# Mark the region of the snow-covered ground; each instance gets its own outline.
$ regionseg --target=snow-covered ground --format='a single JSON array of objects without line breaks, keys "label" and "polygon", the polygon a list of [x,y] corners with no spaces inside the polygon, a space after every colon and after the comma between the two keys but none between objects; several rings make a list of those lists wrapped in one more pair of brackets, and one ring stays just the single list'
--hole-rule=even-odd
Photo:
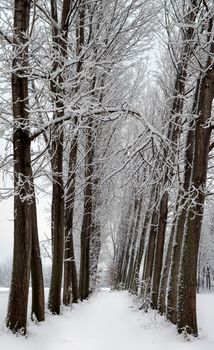
[{"label": "snow-covered ground", "polygon": [[161,317],[154,312],[145,313],[139,310],[133,305],[132,301],[127,292],[112,292],[105,290],[99,292],[89,300],[74,306],[72,310],[65,308],[61,316],[57,316],[47,315],[45,323],[37,325],[29,321],[28,330],[28,336],[25,338],[21,336],[14,336],[7,331],[4,324],[4,318],[6,313],[8,294],[7,289],[0,289],[0,349],[7,350],[49,350],[121,350],[136,350],[140,349],[151,350],[214,350],[214,333],[213,329],[214,319],[214,294],[200,294],[198,298],[198,312],[200,332],[200,338],[187,341],[176,333],[176,328],[167,322]]}]

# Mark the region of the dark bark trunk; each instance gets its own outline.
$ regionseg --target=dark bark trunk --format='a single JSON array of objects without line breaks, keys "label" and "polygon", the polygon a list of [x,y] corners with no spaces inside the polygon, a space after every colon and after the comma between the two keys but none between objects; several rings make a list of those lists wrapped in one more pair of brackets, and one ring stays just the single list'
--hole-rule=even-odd
[{"label": "dark bark trunk", "polygon": [[58,126],[57,128],[58,130],[53,133],[57,139],[53,141],[52,149],[54,155],[52,159],[53,179],[52,202],[52,266],[51,282],[50,287],[48,305],[49,310],[54,314],[60,314],[61,296],[61,286],[62,280],[63,260],[64,236],[64,196],[62,168],[63,150],[63,135]]},{"label": "dark bark trunk", "polygon": [[[167,167],[164,175],[163,186],[165,188],[168,181],[170,181],[173,176],[175,164],[175,154],[177,154],[177,147],[180,136],[181,128],[180,126],[181,122],[181,116],[183,111],[185,87],[186,84],[187,70],[188,65],[191,54],[191,49],[190,42],[193,38],[194,34],[194,29],[190,26],[184,33],[184,41],[185,43],[181,53],[180,63],[178,65],[177,76],[175,82],[175,96],[173,100],[171,112],[171,118],[168,133],[168,138],[171,144],[171,150],[166,149],[165,158],[171,153],[170,159],[171,163],[170,167]],[[159,212],[159,224],[157,238],[155,255],[153,272],[152,301],[152,307],[157,309],[158,303],[158,298],[161,274],[161,270],[163,258],[165,236],[168,205],[168,197],[169,199],[168,191],[165,191],[161,200]],[[188,14],[186,20],[190,24],[194,23],[198,9],[195,9],[196,1],[192,0],[192,5],[187,12]]]},{"label": "dark bark trunk", "polygon": [[[159,195],[158,190],[159,192],[159,187],[156,183],[152,189],[150,195],[150,203],[147,210],[148,218],[149,229],[148,232],[148,240],[145,252],[144,260],[143,265],[142,279],[141,290],[140,294],[142,294],[144,301],[149,299],[150,297],[151,286],[152,270],[154,258],[155,246],[157,232],[158,226],[158,212],[157,207],[158,205],[157,200]],[[144,302],[145,306],[147,303]]]},{"label": "dark bark trunk", "polygon": [[81,300],[86,299],[89,295],[89,287],[90,265],[90,243],[92,223],[92,209],[93,211],[92,202],[92,196],[93,188],[92,190],[93,178],[93,162],[94,156],[92,128],[93,124],[91,119],[89,125],[89,129],[86,135],[86,145],[85,168],[85,178],[84,203],[84,207],[83,220],[81,232],[81,249],[80,270],[79,291]]},{"label": "dark bark trunk", "polygon": [[[71,143],[69,158],[68,181],[68,188],[66,196],[65,223],[65,251],[64,274],[63,301],[64,305],[70,305],[73,301],[73,303],[77,303],[80,296],[80,290],[79,292],[77,273],[74,250],[73,235],[73,213],[75,194],[76,171],[77,151],[78,133],[76,133],[72,142]],[[79,74],[81,71],[83,62],[81,58],[81,53],[84,46],[85,34],[84,32],[85,30],[84,26],[85,16],[84,0],[80,0],[79,2],[78,17],[77,15],[78,20],[76,28],[76,49],[77,57],[78,61],[76,70],[77,76],[77,84],[80,83],[79,78]],[[77,127],[77,118],[75,118],[74,123],[75,127]],[[80,86],[78,84],[74,90],[77,92]],[[65,13],[64,16],[66,18]]]},{"label": "dark bark trunk", "polygon": [[156,209],[156,207],[153,211],[150,229],[149,234],[148,244],[147,246],[145,259],[144,263],[143,280],[143,295],[146,300],[150,299],[151,285],[152,274],[153,268],[154,258],[155,248],[155,244],[157,235],[158,225],[158,213]]},{"label": "dark bark trunk", "polygon": [[73,215],[75,192],[76,167],[77,153],[77,135],[75,135],[73,140],[71,144],[69,158],[68,182],[68,186],[66,194],[65,213],[65,245],[64,268],[64,277],[63,300],[63,304],[69,306],[72,302],[77,303],[79,298],[79,294],[78,285],[76,265],[75,259],[73,239]]},{"label": "dark bark trunk", "polygon": [[31,200],[33,201],[32,206],[32,245],[31,268],[32,291],[32,303],[31,318],[39,322],[44,321],[45,317],[44,311],[45,307],[44,285],[43,278],[42,265],[42,261],[40,253],[39,240],[38,234],[37,219],[36,204],[35,197]]},{"label": "dark bark trunk", "polygon": [[[52,255],[53,253],[52,266],[51,281],[49,294],[48,307],[51,312],[55,314],[60,314],[62,277],[63,265],[64,237],[64,195],[63,172],[63,142],[64,138],[63,127],[63,121],[54,125],[52,134],[53,136],[51,154],[52,152],[52,166],[53,176],[52,199]],[[67,53],[67,39],[71,5],[71,1],[67,0],[63,0],[62,8],[61,25],[58,25],[57,5],[56,0],[51,0],[51,13],[53,21],[52,32],[53,47],[55,56],[52,69],[53,73],[64,66]],[[64,80],[63,74],[60,74],[50,82],[50,86],[53,97],[53,103],[56,110],[53,117],[55,119],[64,117],[64,105],[63,98],[64,92],[62,87]]]},{"label": "dark bark trunk", "polygon": [[129,263],[131,241],[132,242],[131,228],[129,228],[126,237],[126,241],[124,253],[122,265],[121,274],[121,281],[120,281],[123,287],[125,287],[125,285],[127,274],[128,265]]},{"label": "dark bark trunk", "polygon": [[160,282],[161,273],[163,257],[164,246],[165,238],[166,224],[167,220],[168,208],[168,192],[166,191],[163,196],[161,200],[160,206],[160,210],[158,226],[158,233],[156,243],[154,261],[153,267],[152,286],[152,291],[151,298],[152,308],[157,309],[158,299],[159,288]]},{"label": "dark bark trunk", "polygon": [[[205,190],[207,173],[209,149],[211,131],[211,127],[207,125],[210,120],[214,95],[214,69],[211,56],[214,52],[214,44],[212,40],[210,52],[206,68],[206,73],[202,78],[199,91],[198,108],[198,117],[196,120],[194,152],[190,201],[194,198],[189,207],[186,228],[181,257],[181,264],[179,276],[178,295],[178,318],[177,323],[179,332],[186,332],[198,336],[196,312],[196,299],[197,277],[197,265],[198,253],[205,197]],[[209,25],[208,33],[211,33],[213,29],[213,20],[211,17]],[[208,36],[209,42],[210,40],[210,36]]]},{"label": "dark bark trunk", "polygon": [[31,164],[31,154],[30,149],[31,143],[28,126],[29,121],[28,108],[28,80],[24,71],[28,64],[28,57],[27,34],[29,26],[30,6],[30,1],[15,0],[14,5],[14,31],[13,42],[14,46],[13,50],[14,56],[11,67],[15,70],[12,74],[12,90],[13,112],[14,123],[13,140],[14,162],[14,244],[12,276],[7,317],[7,326],[14,332],[26,333],[27,310],[30,272],[32,237],[32,198],[34,194]]},{"label": "dark bark trunk", "polygon": [[130,290],[131,289],[132,279],[135,271],[136,261],[137,249],[136,245],[138,237],[140,223],[141,207],[141,201],[138,200],[140,199],[135,199],[135,203],[134,220],[132,231],[132,237],[133,235],[132,243],[130,249],[130,253],[128,269],[127,273],[126,284],[126,289]]},{"label": "dark bark trunk", "polygon": [[[177,298],[178,278],[180,263],[181,252],[184,234],[185,225],[188,208],[188,204],[189,188],[191,180],[192,172],[192,166],[193,160],[195,131],[194,130],[194,121],[190,121],[189,129],[187,137],[185,157],[184,181],[183,188],[179,191],[178,202],[178,217],[175,231],[175,235],[174,239],[173,246],[169,279],[169,286],[167,296],[167,309],[166,316],[172,323],[176,324],[177,320]],[[200,82],[198,80],[195,96],[193,108],[193,113],[197,113],[196,109],[199,90]]]}]

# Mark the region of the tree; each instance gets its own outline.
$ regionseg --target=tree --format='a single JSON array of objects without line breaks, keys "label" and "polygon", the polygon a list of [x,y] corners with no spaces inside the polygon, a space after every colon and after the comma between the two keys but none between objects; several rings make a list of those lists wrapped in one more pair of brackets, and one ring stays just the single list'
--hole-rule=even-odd
[{"label": "tree", "polygon": [[[52,240],[53,250],[52,271],[48,305],[51,312],[55,314],[60,314],[61,296],[61,288],[63,267],[64,237],[64,195],[63,172],[63,143],[64,141],[63,120],[53,126],[52,135],[51,156],[52,154],[51,163],[53,174],[52,203]],[[62,4],[61,20],[60,25],[58,21],[57,4],[56,0],[51,0],[52,31],[53,51],[54,56],[52,70],[53,77],[50,83],[50,88],[53,95],[53,104],[55,112],[54,111],[53,119],[63,118],[64,114],[63,87],[64,75],[63,77],[63,68],[65,63],[65,59],[67,55],[67,40],[69,24],[69,19],[71,14],[72,4],[71,0],[64,0]],[[59,68],[62,72],[57,75],[56,73]]]},{"label": "tree", "polygon": [[[31,152],[30,148],[31,144],[29,129],[28,96],[28,79],[25,72],[28,66],[28,52],[29,38],[28,34],[30,14],[30,1],[14,0],[14,22],[13,47],[14,57],[12,63],[13,72],[12,73],[12,86],[13,108],[14,125],[13,136],[14,162],[14,248],[12,277],[7,317],[7,326],[14,332],[18,332],[26,333],[27,310],[31,261],[32,239],[33,203],[32,199],[34,195],[31,162]],[[22,276],[22,283],[20,283],[20,276]]]},{"label": "tree", "polygon": [[[214,44],[210,39],[213,28],[213,17],[209,18],[207,33],[207,39],[209,51],[205,67],[205,74],[201,74],[197,110],[197,118],[195,122],[195,133],[194,152],[192,172],[192,176],[190,186],[190,202],[194,197],[194,201],[190,203],[187,214],[186,229],[182,250],[180,271],[179,276],[178,301],[178,328],[179,332],[185,331],[190,334],[197,336],[198,334],[196,315],[196,298],[197,276],[197,269],[198,253],[201,229],[203,215],[205,196],[205,190],[207,174],[209,149],[211,132],[211,126],[209,122],[211,117],[212,105],[214,97],[214,67],[211,57],[214,52]],[[209,14],[209,8],[207,10]]]}]

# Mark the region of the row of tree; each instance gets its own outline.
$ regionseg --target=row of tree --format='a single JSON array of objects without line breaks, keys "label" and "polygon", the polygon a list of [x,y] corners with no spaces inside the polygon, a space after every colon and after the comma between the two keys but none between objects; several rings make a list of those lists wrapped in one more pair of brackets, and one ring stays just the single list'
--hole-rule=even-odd
[{"label": "row of tree", "polygon": [[[109,269],[112,283],[117,288],[122,286],[143,297],[143,308],[153,307],[178,326],[178,331],[197,335],[196,306],[197,266],[199,245],[207,185],[212,181],[212,168],[207,166],[213,147],[211,140],[212,122],[212,104],[214,96],[214,24],[214,6],[212,0],[112,0],[49,0],[16,0],[9,2],[3,0],[0,33],[2,39],[1,54],[2,69],[1,130],[4,140],[13,144],[13,151],[8,145],[6,157],[1,156],[1,167],[8,176],[13,168],[14,224],[14,246],[12,276],[6,325],[14,332],[26,333],[27,310],[30,275],[32,282],[32,318],[44,321],[44,287],[37,218],[37,198],[41,190],[51,196],[51,208],[50,212],[52,269],[48,305],[49,310],[54,314],[60,314],[62,284],[63,288],[63,303],[67,305],[87,298],[94,289],[100,256],[113,256]],[[160,61],[157,76],[151,75],[152,56],[158,52],[153,46],[159,48]],[[74,232],[79,236],[79,250],[76,238]]]},{"label": "row of tree", "polygon": [[[130,74],[137,74],[134,64],[141,61],[143,53],[151,37],[151,20],[154,15],[150,1],[126,0],[113,1],[57,0],[44,1],[16,0],[1,3],[1,60],[2,68],[1,127],[3,138],[8,142],[12,141],[13,149],[9,146],[5,148],[12,153],[1,158],[3,171],[10,175],[12,168],[14,185],[14,245],[12,275],[7,318],[7,326],[14,332],[26,333],[27,312],[30,277],[32,281],[32,318],[42,322],[45,318],[44,307],[44,285],[38,232],[37,211],[37,197],[41,187],[43,191],[51,194],[51,243],[52,269],[48,303],[49,310],[54,314],[60,314],[61,298],[61,288],[63,284],[63,303],[67,305],[87,298],[93,289],[97,271],[101,245],[101,217],[100,208],[106,204],[102,191],[101,176],[107,176],[108,169],[104,172],[103,163],[109,168],[113,142],[122,118],[129,114],[129,102],[136,97],[132,91],[135,85]],[[73,237],[74,224],[77,217],[81,223],[80,234],[80,265],[78,274],[76,264]],[[6,196],[12,193],[5,188]],[[131,86],[125,85],[128,80]]]},{"label": "row of tree", "polygon": [[[212,154],[213,144],[211,138],[211,133],[213,126],[214,70],[213,57],[214,51],[214,7],[211,1],[193,1],[166,1],[165,16],[165,28],[168,35],[167,40],[169,50],[164,58],[171,61],[168,75],[159,77],[160,86],[162,93],[159,113],[163,115],[164,126],[168,144],[161,148],[155,156],[152,164],[155,168],[148,164],[152,180],[150,184],[150,191],[140,193],[133,188],[134,194],[130,205],[130,201],[122,212],[120,232],[113,264],[115,286],[121,285],[133,292],[139,292],[143,299],[142,308],[146,309],[150,306],[162,314],[166,314],[167,319],[177,325],[178,331],[197,336],[196,304],[197,272],[198,255],[205,200],[209,192],[209,186],[212,182]],[[209,272],[205,266],[204,274],[208,285],[210,282]],[[128,217],[132,218],[131,222],[127,223]],[[207,166],[210,158],[210,167]]]}]

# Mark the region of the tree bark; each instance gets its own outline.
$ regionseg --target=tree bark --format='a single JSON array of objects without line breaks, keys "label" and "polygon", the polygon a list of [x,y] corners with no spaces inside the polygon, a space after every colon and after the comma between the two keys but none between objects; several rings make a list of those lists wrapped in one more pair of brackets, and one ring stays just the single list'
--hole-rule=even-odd
[{"label": "tree bark", "polygon": [[93,163],[94,155],[92,129],[92,119],[89,123],[89,128],[86,135],[86,145],[85,168],[85,178],[86,184],[85,182],[84,199],[84,210],[82,227],[81,234],[81,251],[80,268],[79,289],[81,301],[85,299],[89,296],[89,287],[90,265],[90,243],[92,223],[92,194],[93,190],[92,188],[93,178],[92,180],[93,174]]},{"label": "tree bark", "polygon": [[[167,305],[166,316],[172,323],[176,324],[177,320],[177,298],[178,278],[182,245],[183,241],[185,225],[188,208],[188,198],[191,179],[192,173],[192,166],[193,160],[195,131],[194,130],[194,121],[192,120],[190,121],[189,130],[187,136],[185,157],[184,180],[183,188],[179,191],[178,202],[178,217],[175,231],[175,235],[173,245],[171,263],[169,277],[169,286],[167,296]],[[197,112],[196,109],[199,90],[200,80],[198,80],[196,90],[193,107],[193,114]]]},{"label": "tree bark", "polygon": [[[75,195],[76,169],[77,154],[78,132],[76,132],[73,139],[71,143],[69,156],[68,183],[68,189],[66,194],[65,213],[65,250],[64,273],[63,302],[67,306],[71,304],[72,302],[77,303],[80,296],[78,282],[76,265],[74,252],[73,233],[73,211]],[[79,5],[78,14],[77,18],[78,18],[76,29],[76,49],[78,62],[77,63],[76,73],[78,78],[81,71],[83,62],[81,58],[81,54],[84,44],[84,33],[85,29],[84,26],[85,14],[84,1],[80,0],[78,4]],[[77,84],[75,90],[77,92],[79,88],[80,81],[77,80]],[[74,124],[77,129],[77,118],[74,118]]]},{"label": "tree bark", "polygon": [[93,213],[94,213],[92,229],[91,239],[90,256],[90,287],[91,291],[94,291],[96,287],[97,280],[98,274],[97,276],[98,271],[98,267],[99,259],[101,248],[101,228],[99,220],[100,219],[94,216],[98,213],[96,213],[95,208],[98,204],[94,204],[94,206]]},{"label": "tree bark", "polygon": [[[53,253],[51,280],[49,295],[48,306],[49,310],[54,314],[60,314],[61,296],[61,290],[63,266],[64,240],[64,194],[63,171],[63,143],[64,139],[63,122],[55,124],[53,128],[52,151],[51,149],[52,157],[53,184],[52,189],[52,255]],[[55,76],[56,71],[64,66],[67,53],[67,41],[69,21],[71,10],[71,0],[64,0],[62,6],[61,26],[58,22],[57,5],[56,0],[51,0],[51,15],[53,20],[52,29],[52,35],[53,47],[55,55],[53,62],[52,72]],[[64,78],[62,74],[60,74],[51,80],[50,85],[51,91],[53,95],[53,102],[55,110],[53,118],[62,118],[64,115],[64,102],[63,98],[64,92],[62,86],[64,82]]]},{"label": "tree bark", "polygon": [[[195,36],[194,24],[199,8],[196,0],[191,0],[184,13],[184,19],[187,26],[182,32],[184,44],[181,49],[181,53],[177,67],[177,73],[175,82],[174,93],[175,94],[170,112],[171,116],[168,133],[168,139],[170,140],[171,148],[166,150],[165,158],[168,154],[170,155],[171,165],[166,167],[163,183],[164,188],[173,176],[175,164],[175,154],[177,154],[177,147],[181,131],[181,117],[183,110],[185,89],[188,65],[192,54],[192,45],[194,34]],[[164,223],[167,217],[168,198],[168,194],[166,190],[161,201],[164,205],[160,205],[159,221],[160,220],[157,237],[155,258],[158,262],[154,262],[155,265],[153,271],[153,280],[152,303],[154,308],[156,309],[158,304],[158,299],[160,279],[161,272],[160,267],[162,265],[164,244],[166,226],[166,222]]]},{"label": "tree bark", "polygon": [[14,332],[26,333],[27,310],[31,259],[32,239],[32,198],[34,194],[31,164],[31,154],[30,149],[31,143],[29,131],[28,96],[28,81],[25,70],[28,65],[28,47],[27,43],[28,39],[27,35],[29,27],[30,5],[30,1],[14,0],[14,20],[13,49],[14,57],[12,63],[13,72],[11,81],[12,87],[13,115],[14,121],[13,140],[14,162],[14,246],[12,276],[7,317],[7,327]]},{"label": "tree bark", "polygon": [[[152,274],[153,268],[155,249],[155,244],[157,235],[158,225],[158,219],[159,219],[157,210],[154,207],[153,211],[150,229],[149,234],[148,244],[147,246],[145,259],[144,263],[143,280],[143,293],[144,299],[150,299],[151,285]],[[157,193],[155,196],[156,197]]]},{"label": "tree bark", "polygon": [[31,268],[32,291],[32,303],[31,318],[39,322],[44,321],[45,317],[45,304],[44,287],[42,267],[42,262],[40,252],[38,232],[37,219],[36,203],[35,198],[35,194],[34,194],[32,206],[32,245]]},{"label": "tree bark", "polygon": [[162,264],[165,239],[166,224],[167,220],[168,208],[168,191],[166,191],[162,197],[160,205],[160,212],[158,226],[158,231],[155,250],[153,269],[152,282],[152,287],[151,300],[152,308],[157,309],[159,288],[161,275]]},{"label": "tree bark", "polygon": [[139,285],[140,280],[140,276],[139,276],[141,264],[144,252],[145,243],[145,239],[148,226],[150,220],[149,213],[150,213],[149,210],[147,210],[143,224],[143,225],[140,238],[139,246],[137,250],[136,258],[135,262],[135,266],[132,279],[131,287],[131,291],[135,293],[137,293]]},{"label": "tree bark", "polygon": [[[169,239],[167,247],[166,255],[164,261],[162,269],[161,276],[159,291],[158,300],[158,310],[161,315],[163,315],[166,311],[166,298],[168,281],[168,277],[170,269],[171,264],[171,260],[173,244],[176,226],[177,218],[176,213],[173,221]],[[176,210],[177,208],[178,210],[178,205],[176,205]],[[176,211],[177,214],[177,210]]]},{"label": "tree bark", "polygon": [[76,265],[75,259],[73,239],[73,213],[75,193],[76,165],[77,153],[77,135],[75,135],[73,140],[71,144],[69,158],[69,165],[68,178],[67,180],[68,184],[68,188],[66,193],[65,210],[65,245],[64,268],[64,277],[63,300],[63,304],[69,306],[72,302],[77,303],[79,298],[79,294],[78,285]]},{"label": "tree bark", "polygon": [[121,274],[121,278],[120,282],[125,289],[125,286],[127,278],[128,269],[130,257],[130,248],[132,243],[133,237],[133,232],[135,217],[135,206],[132,202],[129,209],[129,221],[127,224],[128,227],[126,229],[127,231],[125,236],[126,238],[124,249],[123,259],[122,263]]},{"label": "tree bark", "polygon": [[134,274],[136,261],[135,263],[137,251],[136,246],[137,241],[138,237],[140,221],[141,209],[141,202],[137,197],[135,200],[134,220],[132,228],[132,242],[130,248],[130,252],[128,268],[127,272],[126,283],[126,289],[130,290],[132,282],[132,278]]},{"label": "tree bark", "polygon": [[[187,222],[181,257],[181,264],[179,276],[178,295],[178,317],[177,324],[179,332],[185,332],[198,336],[196,309],[197,268],[198,252],[203,215],[205,195],[205,190],[207,173],[209,149],[211,132],[211,127],[207,123],[211,116],[212,104],[214,97],[214,66],[211,58],[214,53],[214,44],[211,40],[211,45],[210,52],[206,67],[206,72],[202,78],[199,91],[198,108],[198,117],[196,120],[193,168],[192,172],[191,191],[190,201],[194,198],[189,207],[188,211]],[[208,33],[212,33],[213,29],[213,19],[210,18]],[[210,43],[210,34],[208,36],[209,41]]]}]

